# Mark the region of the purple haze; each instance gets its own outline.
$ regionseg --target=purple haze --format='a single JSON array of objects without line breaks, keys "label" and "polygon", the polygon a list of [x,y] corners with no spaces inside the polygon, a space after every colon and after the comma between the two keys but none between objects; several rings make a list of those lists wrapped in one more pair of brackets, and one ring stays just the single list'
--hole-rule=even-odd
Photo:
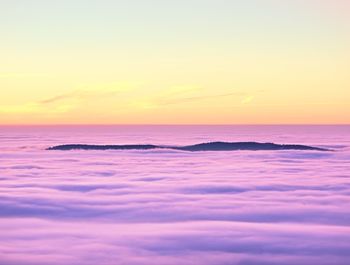
[{"label": "purple haze", "polygon": [[[350,126],[98,126],[66,126],[56,127],[0,127],[0,265],[76,265],[163,264],[167,265],[188,264],[239,264],[246,265],[289,264],[348,265],[350,257]],[[289,144],[302,144],[335,149],[335,152],[301,151],[267,151],[187,152],[172,150],[126,151],[45,151],[47,147],[60,144],[78,143],[85,144],[190,144],[210,141],[253,141]]]}]

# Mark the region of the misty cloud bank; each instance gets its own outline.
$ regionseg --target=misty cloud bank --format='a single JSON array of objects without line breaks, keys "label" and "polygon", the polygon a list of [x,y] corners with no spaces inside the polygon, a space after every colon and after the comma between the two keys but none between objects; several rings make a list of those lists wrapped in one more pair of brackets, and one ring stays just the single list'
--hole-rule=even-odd
[{"label": "misty cloud bank", "polygon": [[[215,265],[267,265],[294,264],[347,265],[350,259],[350,151],[344,144],[337,152],[299,151],[287,150],[283,152],[273,151],[252,152],[248,151],[226,152],[185,152],[165,149],[149,150],[124,150],[53,152],[40,148],[4,149],[0,154],[0,265],[65,265],[86,264],[91,265],[140,264],[190,265],[194,264]],[[53,139],[39,140],[47,146]],[[24,137],[16,141],[29,142]]]}]

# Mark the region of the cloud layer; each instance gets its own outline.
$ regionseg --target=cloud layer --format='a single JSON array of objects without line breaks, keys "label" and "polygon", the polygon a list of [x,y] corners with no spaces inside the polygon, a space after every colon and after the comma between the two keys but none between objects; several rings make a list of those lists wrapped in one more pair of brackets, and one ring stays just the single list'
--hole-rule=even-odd
[{"label": "cloud layer", "polygon": [[[348,141],[342,134],[321,135],[316,140],[313,135],[306,132],[294,135],[294,142],[308,142],[312,144],[328,144],[338,149],[338,152],[324,153],[309,151],[216,152],[190,153],[172,150],[130,151],[85,151],[59,152],[45,151],[43,147],[81,137],[79,130],[69,132],[57,130],[38,138],[38,131],[1,133],[0,138],[2,149],[0,156],[0,264],[8,265],[75,264],[170,264],[326,264],[347,264],[350,257],[350,173]],[[109,143],[115,137],[114,143],[141,142],[141,138],[156,141],[152,137],[163,135],[163,140],[168,142],[171,131],[163,129],[162,133],[146,129],[134,133],[99,131],[84,136],[87,142],[100,142]],[[193,130],[184,134],[190,143],[203,136],[202,132]],[[275,134],[283,138],[293,137],[277,130]],[[182,144],[183,139],[175,133],[172,139]],[[206,132],[207,137],[218,137],[222,134]],[[239,140],[239,130],[235,129],[235,140]],[[262,137],[256,131],[256,138]]]}]

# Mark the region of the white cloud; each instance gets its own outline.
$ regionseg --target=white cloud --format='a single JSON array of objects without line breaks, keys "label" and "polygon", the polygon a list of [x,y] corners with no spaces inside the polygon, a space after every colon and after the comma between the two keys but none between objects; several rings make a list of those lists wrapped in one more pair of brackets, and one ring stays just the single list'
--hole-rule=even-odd
[{"label": "white cloud", "polygon": [[[51,264],[99,264],[103,265],[124,264],[187,264],[220,264],[259,265],[296,264],[347,265],[350,255],[350,215],[349,154],[349,149],[341,149],[337,152],[319,153],[310,151],[260,152],[200,152],[194,153],[171,151],[75,151],[71,152],[43,151],[44,147],[54,143],[110,141],[162,141],[162,131],[152,131],[152,136],[137,130],[127,139],[122,138],[117,127],[102,139],[84,127],[79,133],[67,129],[66,134],[48,134],[43,138],[34,134],[28,139],[16,134],[7,135],[6,144],[22,148],[5,150],[0,154],[0,232],[0,264],[32,265]],[[327,143],[345,143],[348,139],[330,135]],[[199,131],[195,138],[205,137]],[[23,149],[23,146],[36,146],[32,148]]]}]

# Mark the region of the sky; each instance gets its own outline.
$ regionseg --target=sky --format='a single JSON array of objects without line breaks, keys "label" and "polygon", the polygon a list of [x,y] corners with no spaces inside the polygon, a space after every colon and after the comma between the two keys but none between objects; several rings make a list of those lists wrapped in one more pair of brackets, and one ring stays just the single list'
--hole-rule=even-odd
[{"label": "sky", "polygon": [[350,2],[346,0],[124,0],[30,0],[0,0],[0,124],[238,124],[350,124],[350,77],[349,73],[350,51]]}]

